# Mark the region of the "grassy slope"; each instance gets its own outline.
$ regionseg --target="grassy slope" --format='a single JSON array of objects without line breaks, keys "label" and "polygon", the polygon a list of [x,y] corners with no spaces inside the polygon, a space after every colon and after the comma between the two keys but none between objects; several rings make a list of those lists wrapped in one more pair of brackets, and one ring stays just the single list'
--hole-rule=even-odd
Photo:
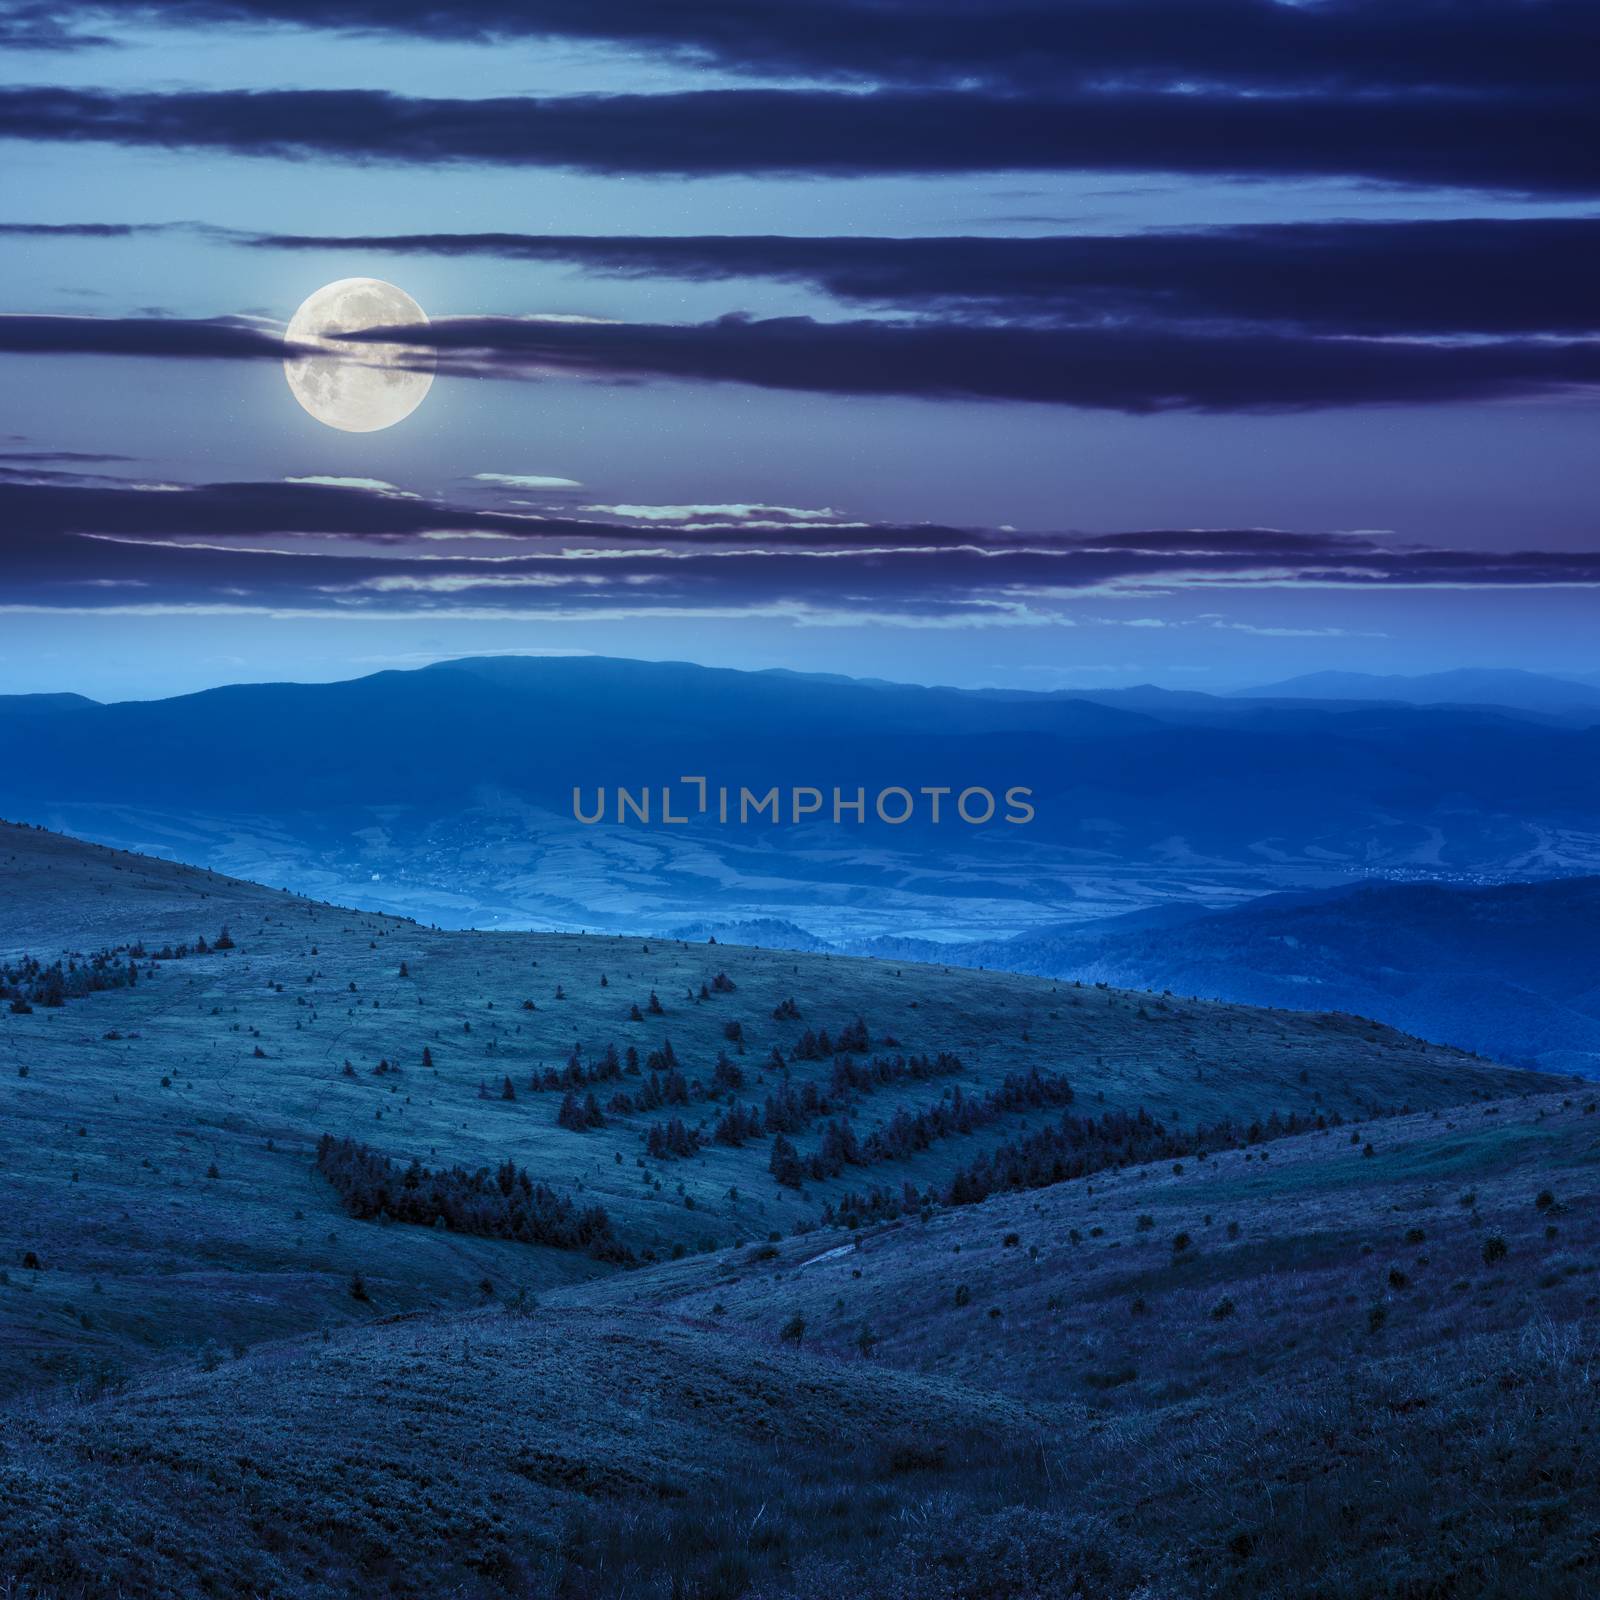
[{"label": "grassy slope", "polygon": [[[12,1550],[13,1569],[48,1593],[124,1593],[154,1600],[196,1592],[333,1596],[361,1593],[506,1593],[571,1544],[602,1535],[584,1528],[599,1510],[710,1499],[731,1464],[766,1467],[774,1441],[799,1452],[822,1452],[842,1425],[888,1438],[1022,1430],[1031,1424],[1027,1408],[923,1379],[739,1346],[653,1320],[571,1312],[528,1317],[408,1318],[262,1350],[248,1359],[153,1380],[111,1401],[26,1412],[8,1427],[0,1467],[0,1551]],[[250,1529],[237,1525],[240,1504],[248,1506]]]},{"label": "grassy slope", "polygon": [[102,947],[141,938],[156,948],[167,941],[190,940],[203,931],[210,938],[227,915],[268,914],[291,899],[278,891],[181,864],[90,844],[31,826],[0,823],[0,959],[26,954],[51,957],[69,950],[91,952]]},{"label": "grassy slope", "polygon": [[[0,1251],[39,1250],[42,1271],[6,1270],[0,1308],[10,1382],[157,1357],[143,1377],[17,1397],[0,1425],[0,1593],[10,1597],[440,1595],[880,1596],[885,1600],[1246,1596],[1581,1596],[1595,1579],[1596,1285],[1600,1122],[1578,1090],[1502,1098],[1547,1084],[1349,1022],[1058,988],[1043,980],[752,951],[524,935],[446,935],[201,879],[210,898],[160,937],[212,933],[226,907],[239,950],[167,965],[151,984],[0,1022],[0,1159],[9,1177]],[[1069,1072],[1084,1098],[1197,1116],[1409,1099],[1417,1115],[1343,1132],[999,1199],[864,1236],[791,1232],[835,1186],[780,1197],[763,1174],[767,1145],[638,1169],[639,1121],[580,1137],[554,1127],[552,1096],[477,1100],[479,1076],[564,1057],[572,1037],[646,1045],[668,1030],[686,1064],[705,1070],[729,1015],[745,1020],[751,1066],[801,1026],[771,1021],[771,1004],[791,992],[812,1024],[863,1016],[913,1049],[960,1049],[975,1087],[1032,1061]],[[610,1275],[570,1255],[344,1218],[307,1164],[308,1143],[325,1127],[445,1160],[512,1156],[606,1201],[626,1236],[723,1246],[645,1271]],[[140,935],[150,902],[108,891],[94,939]],[[531,1313],[475,1304],[484,1277],[539,1291]],[[722,966],[740,987],[702,1006],[676,997]],[[981,1146],[977,1138],[905,1169],[920,1181]],[[642,1026],[624,1019],[654,985],[672,1014]],[[365,1070],[381,1051],[406,1065],[398,1086]],[[71,847],[79,895],[103,858]],[[862,1127],[895,1103],[882,1093],[862,1103]],[[799,1350],[779,1335],[796,1314],[806,1323]],[[416,1065],[422,1041],[434,1041],[437,1076]],[[374,1301],[348,1296],[358,1270]]]},{"label": "grassy slope", "polygon": [[[17,1597],[362,1595],[804,1597],[841,1592],[877,1600],[1195,1600],[1214,1595],[1342,1600],[1443,1595],[1578,1599],[1594,1592],[1600,1215],[1593,1103],[1551,1097],[1386,1123],[1372,1157],[1319,1135],[1276,1144],[1266,1164],[1228,1155],[1182,1173],[1146,1171],[1004,1199],[878,1234],[852,1253],[804,1267],[813,1239],[753,1263],[744,1249],[554,1294],[530,1313],[426,1314],[261,1347],[209,1370],[169,1371],[116,1395],[17,1407],[0,1427],[0,1573]],[[780,1345],[774,1330],[797,1309],[808,1317],[805,1348]],[[863,1311],[883,1333],[869,1358],[847,1339]],[[1180,1227],[1197,1241],[1175,1261],[1169,1243]],[[1504,1239],[1505,1257],[1484,1262],[1487,1239]]]},{"label": "grassy slope", "polygon": [[[0,1262],[34,1251],[49,1269],[38,1294],[0,1284],[0,1340],[12,1386],[27,1380],[30,1360],[62,1373],[112,1367],[169,1343],[232,1342],[317,1326],[350,1308],[348,1282],[359,1271],[381,1311],[472,1300],[480,1283],[535,1289],[600,1270],[583,1258],[417,1228],[379,1228],[347,1220],[307,1157],[321,1132],[350,1133],[398,1156],[475,1166],[511,1157],[542,1179],[608,1207],[627,1240],[663,1255],[792,1233],[841,1190],[864,1181],[928,1183],[1029,1123],[1026,1117],[795,1194],[767,1177],[768,1140],[663,1163],[643,1159],[644,1114],[580,1136],[554,1125],[560,1096],[525,1089],[534,1068],[562,1064],[576,1039],[592,1059],[609,1041],[645,1053],[669,1036],[688,1073],[708,1079],[728,1020],[744,1023],[750,1102],[776,1086],[760,1069],[775,1044],[789,1051],[802,1029],[866,1017],[875,1040],[892,1033],[908,1050],[959,1052],[971,1092],[1031,1065],[1068,1074],[1084,1107],[1140,1105],[1179,1123],[1318,1106],[1352,1116],[1373,1105],[1429,1106],[1522,1084],[1523,1076],[1347,1019],[1172,1002],[1025,977],[738,948],[565,935],[437,933],[407,922],[345,911],[19,829],[5,837],[2,941],[20,945],[32,925],[61,941],[64,895],[93,907],[93,941],[211,936],[227,921],[239,948],[164,964],[157,978],[20,1017],[0,1011],[0,1152],[12,1199],[0,1219]],[[928,1104],[949,1087],[944,1079],[862,1099],[855,1121],[863,1132],[901,1103]],[[706,1003],[688,997],[722,969],[739,987]],[[508,1074],[522,1090],[514,1103],[478,1095]],[[773,1006],[792,994],[805,1020],[775,1022]],[[826,1078],[827,1063],[795,1063],[795,1083]],[[654,989],[668,1014],[629,1022]],[[375,1077],[381,1059],[403,1070]]]},{"label": "grassy slope", "polygon": [[[1538,1314],[1573,1320],[1600,1305],[1597,1261],[1584,1253],[1600,1220],[1595,1187],[1600,1121],[1586,1092],[1415,1114],[1348,1131],[1311,1134],[1169,1167],[1139,1167],[864,1231],[852,1241],[834,1232],[674,1263],[561,1291],[547,1304],[643,1310],[719,1325],[735,1336],[772,1337],[796,1314],[805,1320],[807,1348],[854,1356],[863,1325],[874,1335],[874,1358],[1034,1401],[1070,1399],[1117,1412],[1224,1394],[1244,1378],[1333,1376],[1372,1351],[1368,1322],[1374,1304],[1386,1308],[1386,1334],[1413,1346],[1520,1328]],[[1486,1273],[1481,1248],[1494,1235],[1511,1245],[1507,1265]],[[1547,1187],[1566,1207],[1548,1216],[1533,1202]],[[1210,1315],[1226,1299],[1235,1309],[1223,1319]],[[1411,1281],[1393,1287],[1391,1269]]]}]

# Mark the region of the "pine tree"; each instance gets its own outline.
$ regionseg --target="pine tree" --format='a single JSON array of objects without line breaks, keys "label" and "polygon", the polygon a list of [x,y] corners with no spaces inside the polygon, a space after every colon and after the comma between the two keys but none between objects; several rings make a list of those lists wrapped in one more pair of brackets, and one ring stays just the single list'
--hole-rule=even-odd
[{"label": "pine tree", "polygon": [[783,1134],[778,1134],[774,1139],[769,1166],[769,1170],[778,1183],[787,1187],[800,1188],[804,1180],[804,1172],[795,1146]]}]

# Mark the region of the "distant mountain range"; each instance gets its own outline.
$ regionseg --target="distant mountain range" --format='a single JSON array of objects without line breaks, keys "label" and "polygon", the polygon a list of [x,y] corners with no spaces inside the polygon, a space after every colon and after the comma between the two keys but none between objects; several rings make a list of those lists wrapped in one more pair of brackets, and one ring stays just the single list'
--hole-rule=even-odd
[{"label": "distant mountain range", "polygon": [[[787,672],[755,673],[593,657],[470,659],[328,685],[245,684],[167,700],[98,705],[73,696],[0,698],[0,813],[347,902],[450,924],[640,929],[779,918],[828,941],[981,940],[1162,905],[1226,906],[1281,888],[1325,889],[1356,876],[1526,878],[1600,871],[1600,729],[1486,706],[1311,702],[1134,690],[1098,695],[929,688]],[[692,811],[686,824],[580,824],[572,794],[673,785],[695,774],[715,788],[866,790],[869,819],[720,822]],[[886,787],[1031,788],[1034,821],[976,827],[920,811],[902,826],[871,816],[871,797]],[[694,792],[675,788],[679,814]]]},{"label": "distant mountain range", "polygon": [[1449,1043],[1515,1064],[1600,1077],[1600,877],[1475,888],[1420,884],[1363,884],[1320,894],[1281,894],[1213,914],[1172,906],[1159,914],[1072,925],[944,952],[946,960],[1295,1010],[1338,1010],[1368,1016],[1431,1040]]},{"label": "distant mountain range", "polygon": [[1327,671],[1304,675],[1276,684],[1239,692],[1243,698],[1404,703],[1418,705],[1483,705],[1558,716],[1572,716],[1600,721],[1600,681],[1573,679],[1513,669],[1463,669],[1413,676]]},{"label": "distant mountain range", "polygon": [[[1095,696],[958,690],[594,658],[493,658],[318,686],[244,685],[171,700],[102,706],[73,695],[0,698],[0,814],[446,925],[583,927],[671,932],[694,938],[1008,969],[1303,1009],[1356,1011],[1430,1038],[1558,1071],[1600,1069],[1600,875],[1600,793],[1600,732],[1543,710],[1332,699],[1354,680],[1324,675],[1235,699],[1148,689]],[[1027,785],[1038,815],[1027,826],[835,821],[720,823],[579,824],[571,791],[676,785],[687,774],[739,789]],[[1414,694],[1486,692],[1483,673],[1374,682]],[[1529,695],[1553,679],[1508,675]]]}]

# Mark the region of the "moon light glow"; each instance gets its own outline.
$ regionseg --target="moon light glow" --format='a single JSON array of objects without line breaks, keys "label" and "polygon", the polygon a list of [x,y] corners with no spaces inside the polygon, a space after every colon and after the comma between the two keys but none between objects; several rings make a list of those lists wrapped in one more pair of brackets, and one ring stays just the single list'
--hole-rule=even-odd
[{"label": "moon light glow", "polygon": [[372,433],[395,425],[413,412],[433,384],[434,357],[425,348],[401,343],[371,342],[330,337],[331,333],[412,324],[427,326],[428,319],[413,299],[393,284],[373,278],[349,278],[330,283],[310,295],[294,314],[285,336],[287,343],[315,353],[289,355],[283,364],[289,387],[300,405],[320,422],[343,431]]}]

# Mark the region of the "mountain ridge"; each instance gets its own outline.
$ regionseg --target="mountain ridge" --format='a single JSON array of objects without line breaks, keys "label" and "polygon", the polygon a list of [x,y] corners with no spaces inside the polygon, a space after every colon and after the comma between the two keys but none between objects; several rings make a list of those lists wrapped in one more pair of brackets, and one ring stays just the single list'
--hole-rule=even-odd
[{"label": "mountain ridge", "polygon": [[[1600,732],[1485,708],[1344,705],[1141,699],[1138,710],[1070,694],[954,690],[589,657],[473,658],[324,685],[241,685],[165,700],[0,716],[0,812],[335,900],[453,925],[638,928],[774,918],[805,924],[826,941],[905,936],[967,941],[1173,902],[1225,904],[1277,889],[1328,887],[1357,869],[1531,877],[1600,869]],[[722,824],[702,813],[681,827],[579,824],[572,796],[679,785],[687,774],[730,789],[864,793],[865,815]],[[1030,788],[1036,816],[1025,826],[971,827],[922,807],[901,827],[878,820],[870,796],[938,787]]]}]

